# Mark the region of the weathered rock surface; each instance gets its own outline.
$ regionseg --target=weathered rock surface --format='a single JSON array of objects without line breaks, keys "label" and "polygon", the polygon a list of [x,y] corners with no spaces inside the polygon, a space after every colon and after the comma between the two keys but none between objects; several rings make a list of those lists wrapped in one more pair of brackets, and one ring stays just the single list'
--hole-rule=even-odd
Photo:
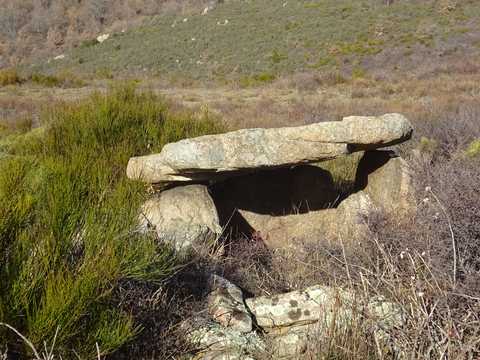
[{"label": "weathered rock surface", "polygon": [[363,189],[370,197],[377,207],[381,208],[386,214],[398,217],[406,216],[414,214],[416,209],[415,192],[411,171],[405,160],[390,151],[367,151],[360,162],[357,175],[357,186]]},{"label": "weathered rock surface", "polygon": [[210,284],[211,292],[208,297],[208,311],[213,320],[224,326],[237,330],[243,333],[247,333],[252,331],[252,318],[244,303],[244,296],[241,289],[227,280],[217,275],[213,275],[210,279]]},{"label": "weathered rock surface", "polygon": [[211,135],[188,139],[166,145],[159,154],[131,158],[127,168],[128,177],[151,183],[199,180],[214,180],[219,176],[231,176],[241,172],[267,168],[283,167],[296,164],[309,163],[333,158],[359,150],[372,149],[393,145],[409,139],[413,131],[410,122],[400,114],[387,114],[379,117],[361,117],[357,116],[347,117],[340,122],[325,122],[305,126],[270,129],[247,129],[216,135]]},{"label": "weathered rock surface", "polygon": [[231,328],[226,328],[216,323],[210,323],[193,330],[188,333],[188,340],[202,351],[194,359],[230,359],[229,356],[234,359],[240,359],[245,360],[249,359],[251,355],[265,350],[265,345],[262,339],[254,332],[246,334]]},{"label": "weathered rock surface", "polygon": [[145,230],[152,227],[156,232],[160,240],[170,243],[178,251],[185,251],[192,248],[203,247],[210,241],[215,240],[222,232],[216,208],[211,198],[207,187],[202,185],[188,185],[190,186],[178,187],[164,191],[146,202],[141,209],[140,222],[141,228]]},{"label": "weathered rock surface", "polygon": [[324,286],[315,286],[302,290],[274,296],[253,298],[247,300],[247,305],[255,316],[258,324],[265,331],[269,343],[273,347],[269,350],[273,355],[294,359],[302,353],[320,337],[327,336],[332,329],[343,331],[357,323],[366,330],[370,328],[379,344],[387,344],[390,339],[392,330],[401,327],[405,324],[405,314],[400,306],[381,297],[377,297],[370,299],[362,299],[350,291]]},{"label": "weathered rock surface", "polygon": [[240,351],[232,349],[228,349],[226,350],[213,350],[202,353],[192,359],[195,360],[256,360],[248,355],[244,354]]},{"label": "weathered rock surface", "polygon": [[254,233],[258,233],[267,246],[272,249],[285,248],[295,248],[307,243],[318,242],[323,239],[341,237],[346,240],[357,239],[368,233],[368,227],[366,220],[371,212],[377,209],[369,196],[363,190],[349,196],[339,204],[337,208],[332,208],[313,210],[308,212],[288,215],[279,215],[259,212],[248,209],[239,209],[238,212],[245,222],[244,226],[252,228]]},{"label": "weathered rock surface", "polygon": [[258,297],[245,300],[249,309],[255,317],[257,324],[267,332],[280,327],[286,327],[310,324],[315,322],[322,321],[329,323],[333,321],[334,316],[336,321],[346,315],[338,312],[344,312],[349,305],[353,304],[354,298],[351,294],[343,290],[324,286],[314,286],[301,291],[296,291],[271,297]]},{"label": "weathered rock surface", "polygon": [[[365,299],[351,291],[339,288],[319,285],[302,290],[271,296],[265,296],[248,299],[244,303],[255,317],[256,325],[261,329],[262,337],[252,329],[249,333],[230,327],[226,327],[208,320],[194,319],[183,326],[190,342],[201,351],[193,358],[197,360],[222,359],[253,359],[266,354],[284,359],[296,359],[309,348],[314,348],[321,338],[329,335],[333,329],[344,332],[353,326],[358,326],[374,336],[379,345],[391,348],[391,332],[405,325],[405,315],[403,309],[397,304],[388,301],[381,296]],[[225,279],[219,277],[217,281],[222,284],[222,288],[233,287],[232,291],[237,298],[238,292],[232,283],[225,284]]]},{"label": "weathered rock surface", "polygon": [[307,350],[310,339],[309,337],[314,334],[313,325],[306,325],[289,329],[283,333],[277,335],[271,334],[269,336],[269,342],[272,347],[271,352],[276,356],[283,358],[291,358],[303,353]]}]

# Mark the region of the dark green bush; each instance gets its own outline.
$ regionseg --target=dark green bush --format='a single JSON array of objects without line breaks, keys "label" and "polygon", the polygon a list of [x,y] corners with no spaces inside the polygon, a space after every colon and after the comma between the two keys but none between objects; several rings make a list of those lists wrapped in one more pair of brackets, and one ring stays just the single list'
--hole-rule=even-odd
[{"label": "dark green bush", "polygon": [[[112,90],[106,95],[97,93],[79,103],[55,107],[43,115],[43,130],[34,136],[20,135],[5,148],[9,156],[0,159],[0,322],[11,324],[41,349],[45,340],[49,344],[53,339],[57,330],[56,351],[65,358],[73,358],[73,350],[86,358],[92,356],[97,342],[103,354],[112,352],[135,336],[141,329],[128,313],[124,313],[112,306],[111,294],[119,282],[131,279],[151,282],[160,281],[178,265],[171,251],[151,238],[134,232],[138,209],[145,196],[143,185],[128,180],[125,175],[126,162],[132,156],[160,150],[165,143],[185,138],[219,131],[220,127],[215,121],[204,116],[199,118],[191,114],[172,114],[161,99],[151,93],[138,93],[131,87]],[[26,348],[11,331],[0,327],[0,346],[7,344],[10,350],[25,357]]]}]

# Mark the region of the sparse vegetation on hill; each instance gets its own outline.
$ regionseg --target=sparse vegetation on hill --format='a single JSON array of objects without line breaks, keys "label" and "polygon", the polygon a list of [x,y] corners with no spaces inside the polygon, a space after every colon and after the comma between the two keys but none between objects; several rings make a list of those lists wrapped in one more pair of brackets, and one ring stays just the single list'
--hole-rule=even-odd
[{"label": "sparse vegetation on hill", "polygon": [[201,8],[208,0],[138,0],[134,1],[100,0],[72,1],[61,0],[51,1],[21,0],[0,0],[0,67],[24,63],[27,58],[57,55],[66,50],[78,46],[85,41],[93,41],[101,31],[120,31],[141,24],[143,20],[157,14],[170,13],[190,13]]},{"label": "sparse vegetation on hill", "polygon": [[184,79],[219,82],[240,81],[242,86],[249,86],[297,71],[339,72],[359,78],[369,74],[416,70],[428,58],[435,58],[434,62],[439,63],[464,56],[478,56],[480,50],[475,42],[479,34],[478,21],[480,17],[480,8],[475,1],[455,1],[455,6],[446,8],[442,1],[422,1],[400,0],[388,5],[379,0],[345,0],[307,1],[293,0],[288,2],[274,1],[232,1],[221,4],[203,16],[199,11],[190,15],[171,14],[153,17],[137,28],[126,32],[115,32],[103,43],[91,42],[68,53],[64,59],[45,63],[38,68],[42,71],[53,72],[65,69],[91,74],[106,68],[117,76],[151,74],[174,81]]}]

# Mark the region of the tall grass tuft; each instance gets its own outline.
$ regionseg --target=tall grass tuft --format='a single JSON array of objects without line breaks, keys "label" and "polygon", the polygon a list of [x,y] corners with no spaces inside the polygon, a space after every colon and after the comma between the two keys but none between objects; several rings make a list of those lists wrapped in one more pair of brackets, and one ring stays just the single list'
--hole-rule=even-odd
[{"label": "tall grass tuft", "polygon": [[22,80],[19,75],[16,69],[10,68],[8,69],[0,69],[0,86],[14,85],[22,82]]},{"label": "tall grass tuft", "polygon": [[[42,118],[43,131],[36,131],[36,136],[19,135],[5,147],[8,155],[0,159],[0,321],[16,328],[37,346],[55,341],[57,351],[66,358],[71,358],[74,351],[84,358],[96,355],[96,342],[103,353],[112,352],[135,336],[141,329],[130,314],[121,312],[112,306],[111,295],[119,281],[132,279],[153,282],[162,280],[172,272],[178,264],[171,251],[148,236],[140,235],[134,231],[138,208],[144,197],[143,185],[125,179],[125,167],[130,156],[159,151],[165,143],[192,136],[218,132],[222,127],[207,115],[199,117],[189,113],[171,113],[164,101],[152,93],[137,93],[133,87],[127,86],[110,90],[106,95],[97,93],[77,103],[61,105],[46,111]],[[8,344],[11,351],[25,356],[28,350],[6,327],[0,330],[0,346]]]}]

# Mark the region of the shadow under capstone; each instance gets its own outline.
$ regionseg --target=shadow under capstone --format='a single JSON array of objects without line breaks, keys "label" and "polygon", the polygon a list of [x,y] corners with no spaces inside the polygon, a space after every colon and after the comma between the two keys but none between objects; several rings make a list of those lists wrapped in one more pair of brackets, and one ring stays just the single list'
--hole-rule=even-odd
[{"label": "shadow under capstone", "polygon": [[[344,209],[337,213],[337,207],[352,194],[366,190],[368,185],[369,175],[375,172],[397,156],[394,151],[366,151],[361,158],[357,160],[353,186],[346,188],[335,182],[330,172],[319,165],[302,165],[294,167],[266,170],[231,178],[215,184],[210,187],[212,197],[216,205],[221,226],[225,229],[224,236],[233,239],[241,237],[265,240],[263,230],[268,228],[278,235],[279,228],[284,227],[285,236],[292,230],[291,225],[305,228],[307,233],[312,229],[312,236],[317,237],[324,233],[331,232],[340,233],[345,229],[356,225],[344,221],[341,216],[346,213]],[[298,229],[292,231],[292,235],[297,235],[303,231]],[[353,202],[349,200],[348,209]]]},{"label": "shadow under capstone", "polygon": [[317,166],[311,165],[302,165],[297,167],[266,170],[260,171],[252,174],[231,178],[223,182],[215,184],[211,188],[212,197],[217,207],[221,224],[226,229],[228,234],[250,237],[256,232],[242,215],[240,211],[247,211],[252,213],[277,217],[299,214],[303,214],[313,211],[336,207],[341,195],[335,185],[331,173]]},{"label": "shadow under capstone", "polygon": [[365,152],[359,163],[357,170],[355,181],[355,191],[359,191],[367,189],[368,184],[368,176],[388,163],[390,159],[398,157],[398,155],[394,151],[388,150],[377,150],[375,151],[369,151]]}]

